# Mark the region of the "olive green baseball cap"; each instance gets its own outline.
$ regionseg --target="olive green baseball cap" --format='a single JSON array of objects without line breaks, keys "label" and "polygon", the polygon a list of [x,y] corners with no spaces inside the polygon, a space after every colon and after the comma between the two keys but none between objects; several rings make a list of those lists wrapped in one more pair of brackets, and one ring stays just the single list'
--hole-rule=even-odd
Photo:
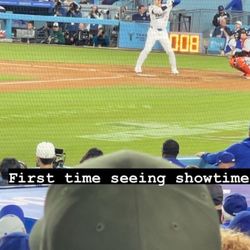
[{"label": "olive green baseball cap", "polygon": [[[178,250],[182,249],[189,250],[220,250],[220,238],[218,218],[208,191],[204,185],[169,185],[161,187],[153,185],[52,185],[49,189],[45,203],[45,211],[43,219],[39,221],[31,232],[30,241],[31,250],[127,250]],[[123,151],[84,162],[80,167],[91,168],[176,168],[164,160],[131,151]]]}]

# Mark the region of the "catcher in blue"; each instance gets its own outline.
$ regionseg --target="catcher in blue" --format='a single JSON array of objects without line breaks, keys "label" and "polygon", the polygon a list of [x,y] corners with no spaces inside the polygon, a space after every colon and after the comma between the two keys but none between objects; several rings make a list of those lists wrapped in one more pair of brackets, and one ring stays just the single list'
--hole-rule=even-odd
[{"label": "catcher in blue", "polygon": [[170,13],[173,7],[179,4],[181,0],[167,0],[167,4],[162,4],[161,0],[154,0],[154,4],[149,6],[150,21],[150,27],[148,31],[144,49],[141,52],[137,60],[135,68],[135,73],[142,73],[142,66],[148,55],[151,51],[156,41],[159,41],[169,57],[169,62],[171,66],[171,74],[177,74],[179,73],[176,66],[176,60],[166,28],[169,18]]}]

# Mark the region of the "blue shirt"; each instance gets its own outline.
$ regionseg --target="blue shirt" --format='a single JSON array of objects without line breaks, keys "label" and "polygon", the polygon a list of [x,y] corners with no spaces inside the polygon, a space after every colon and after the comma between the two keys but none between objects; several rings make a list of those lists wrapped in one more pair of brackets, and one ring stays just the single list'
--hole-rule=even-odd
[{"label": "blue shirt", "polygon": [[212,165],[216,163],[218,157],[221,153],[226,151],[232,153],[235,157],[235,164],[234,169],[245,168],[250,168],[250,137],[238,143],[233,144],[223,151],[222,151],[215,153],[207,153],[200,157],[204,160],[204,161]]}]

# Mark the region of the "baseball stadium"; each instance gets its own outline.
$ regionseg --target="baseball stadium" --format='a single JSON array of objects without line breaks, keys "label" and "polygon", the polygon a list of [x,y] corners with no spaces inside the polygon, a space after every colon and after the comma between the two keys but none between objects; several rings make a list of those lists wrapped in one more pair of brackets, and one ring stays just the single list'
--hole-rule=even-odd
[{"label": "baseball stadium", "polygon": [[124,168],[124,161],[131,168],[187,168],[250,169],[250,2],[246,0],[165,0],[84,0],[76,1],[0,0],[0,160],[0,250],[70,250],[93,249],[114,250],[119,243],[120,250],[151,250],[155,249],[178,250],[184,248],[188,250],[250,249],[250,185],[187,185],[160,187],[98,185],[94,186],[74,185],[62,185],[16,186],[8,184],[8,169],[76,168],[106,168]]}]

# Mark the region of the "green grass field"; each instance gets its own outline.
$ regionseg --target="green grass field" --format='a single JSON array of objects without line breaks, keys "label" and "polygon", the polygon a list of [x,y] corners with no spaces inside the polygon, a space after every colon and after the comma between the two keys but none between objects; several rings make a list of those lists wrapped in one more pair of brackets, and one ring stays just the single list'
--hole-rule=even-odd
[{"label": "green grass field", "polygon": [[[37,143],[45,140],[53,142],[56,147],[64,148],[67,155],[66,164],[71,165],[77,164],[84,152],[91,147],[99,147],[106,153],[124,149],[131,149],[146,152],[155,155],[160,155],[162,142],[168,138],[173,138],[179,141],[181,146],[181,155],[192,155],[199,151],[213,151],[218,150],[246,136],[250,113],[249,105],[250,101],[250,92],[238,92],[192,89],[183,89],[151,87],[128,86],[118,87],[107,88],[101,87],[95,88],[33,91],[10,93],[0,93],[0,129],[1,133],[0,148],[0,158],[14,156],[32,166],[35,162],[34,154]],[[69,47],[41,46],[37,45],[31,46],[15,44],[0,44],[1,60],[18,61],[41,61],[100,64],[121,65],[134,65],[139,51],[125,51],[101,49],[84,49]],[[178,67],[185,68],[232,72],[225,57],[190,55],[177,55]],[[166,67],[166,57],[164,53],[152,53],[146,62],[146,66],[159,66]],[[18,80],[25,80],[12,75],[6,67],[6,76],[1,76],[0,81]]]}]

